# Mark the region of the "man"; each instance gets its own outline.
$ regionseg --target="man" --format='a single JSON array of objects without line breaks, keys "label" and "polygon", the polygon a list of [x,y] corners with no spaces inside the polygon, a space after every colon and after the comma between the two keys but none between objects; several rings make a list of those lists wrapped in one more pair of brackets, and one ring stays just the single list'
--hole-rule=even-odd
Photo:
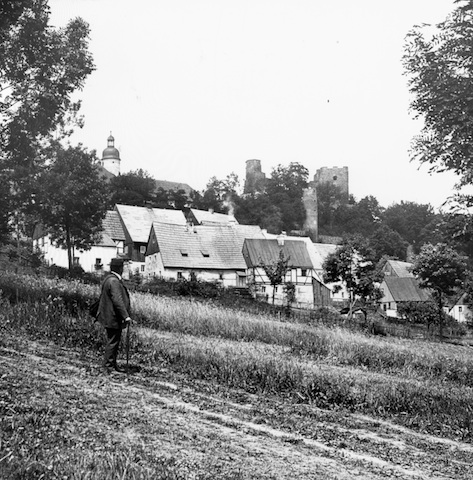
[{"label": "man", "polygon": [[102,323],[105,328],[107,338],[105,348],[103,368],[106,373],[118,372],[123,373],[125,370],[117,365],[117,357],[122,331],[122,329],[127,327],[131,321],[130,314],[130,300],[128,292],[122,281],[122,276],[124,263],[123,259],[117,258],[111,259],[110,272],[103,280],[102,285],[98,319]]}]

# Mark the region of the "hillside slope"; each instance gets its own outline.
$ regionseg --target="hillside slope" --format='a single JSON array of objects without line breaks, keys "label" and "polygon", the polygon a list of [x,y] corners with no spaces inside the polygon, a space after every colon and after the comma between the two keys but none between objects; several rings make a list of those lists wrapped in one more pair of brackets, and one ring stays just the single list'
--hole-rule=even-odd
[{"label": "hillside slope", "polygon": [[329,411],[268,396],[259,396],[201,381],[197,382],[161,366],[142,368],[132,365],[130,374],[102,375],[97,370],[100,358],[49,343],[5,335],[0,342],[0,478],[125,479],[333,479],[451,479],[471,478],[473,445],[415,432],[384,421],[342,411]]}]

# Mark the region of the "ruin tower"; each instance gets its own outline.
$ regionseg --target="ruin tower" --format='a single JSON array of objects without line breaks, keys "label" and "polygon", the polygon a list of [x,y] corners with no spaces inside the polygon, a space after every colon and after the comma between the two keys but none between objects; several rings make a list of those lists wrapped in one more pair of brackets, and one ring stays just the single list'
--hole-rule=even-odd
[{"label": "ruin tower", "polygon": [[317,193],[316,189],[313,185],[309,185],[309,187],[304,189],[303,192],[302,202],[304,206],[306,214],[305,221],[303,226],[303,230],[304,234],[310,237],[313,242],[318,242],[318,214]]},{"label": "ruin tower", "polygon": [[252,194],[256,193],[263,192],[265,187],[266,177],[265,173],[262,172],[261,165],[261,161],[256,159],[246,160],[246,176],[244,188],[244,194]]},{"label": "ruin tower", "polygon": [[349,195],[349,180],[348,167],[338,167],[323,167],[317,170],[314,176],[314,183],[315,187],[324,183],[329,183],[334,185],[338,187],[344,198],[348,201]]},{"label": "ruin tower", "polygon": [[114,146],[114,137],[110,134],[107,140],[107,147],[103,151],[101,162],[103,167],[109,172],[116,176],[120,175],[120,157],[119,152]]}]

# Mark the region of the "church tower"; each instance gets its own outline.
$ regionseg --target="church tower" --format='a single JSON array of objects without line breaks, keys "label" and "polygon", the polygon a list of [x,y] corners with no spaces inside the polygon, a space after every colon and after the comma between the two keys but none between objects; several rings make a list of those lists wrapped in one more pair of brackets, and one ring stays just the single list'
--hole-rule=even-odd
[{"label": "church tower", "polygon": [[101,162],[103,167],[109,172],[116,176],[120,175],[120,159],[119,152],[114,146],[114,137],[110,134],[107,140],[107,148],[103,150]]}]

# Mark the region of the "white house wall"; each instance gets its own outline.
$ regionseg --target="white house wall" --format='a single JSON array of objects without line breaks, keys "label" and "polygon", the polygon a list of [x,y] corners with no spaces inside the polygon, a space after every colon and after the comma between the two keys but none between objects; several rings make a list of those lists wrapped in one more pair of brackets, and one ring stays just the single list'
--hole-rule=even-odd
[{"label": "white house wall", "polygon": [[[272,286],[263,268],[247,269],[247,276],[249,283],[253,283],[257,298],[267,301],[268,303],[272,303],[273,297],[273,289],[275,289],[274,298],[275,305],[284,305],[287,301],[284,285]],[[299,267],[298,269],[293,269],[286,274],[285,281],[294,283],[295,287],[295,301],[293,307],[310,308],[314,306],[314,292],[312,282],[312,270],[307,270],[308,275],[302,277],[302,271]]]},{"label": "white house wall", "polygon": [[220,282],[225,287],[232,287],[237,286],[237,274],[235,270],[222,271],[179,268],[166,268],[163,263],[160,252],[146,256],[145,265],[145,277],[150,278],[157,277],[166,279],[177,280],[183,279],[190,280],[192,272],[198,280],[208,282]]},{"label": "white house wall", "polygon": [[471,318],[471,312],[469,308],[465,305],[456,305],[448,312],[450,316],[451,316],[456,320],[461,323],[466,322]]},{"label": "white house wall", "polygon": [[[83,268],[85,272],[91,272],[98,271],[95,269],[96,259],[100,259],[102,265],[104,270],[109,270],[109,266],[111,259],[117,256],[117,247],[93,246],[90,250],[84,251],[80,251],[74,250],[73,256],[79,259],[79,265]],[[44,259],[48,265],[54,265],[65,268],[68,268],[68,259],[67,250],[57,247],[51,243],[49,237],[43,237],[34,241],[34,247],[38,249],[44,256]]]}]

